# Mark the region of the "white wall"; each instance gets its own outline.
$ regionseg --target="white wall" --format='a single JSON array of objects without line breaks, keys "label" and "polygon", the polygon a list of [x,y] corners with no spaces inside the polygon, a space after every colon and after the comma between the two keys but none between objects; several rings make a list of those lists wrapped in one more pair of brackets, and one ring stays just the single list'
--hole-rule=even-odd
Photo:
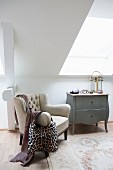
[{"label": "white wall", "polygon": [[[77,88],[80,90],[86,89],[90,90],[90,82],[89,77],[66,77],[16,77],[16,86],[17,84],[16,94],[21,93],[30,93],[28,94],[35,93],[46,93],[48,94],[50,103],[55,104],[66,103],[66,92],[69,92]],[[110,112],[109,121],[113,121],[113,98],[113,77],[104,77],[103,86],[103,90],[104,92],[109,94],[109,104]],[[0,107],[0,112],[1,116],[0,121],[0,129],[3,128],[7,128],[7,110],[6,103],[2,98],[2,90],[5,86],[2,80],[0,80],[0,101],[0,105],[3,107]]]},{"label": "white wall", "polygon": [[[28,77],[20,77],[16,78],[17,89],[17,93],[36,93],[40,92],[43,93],[47,93],[49,97],[50,102],[53,104],[61,103],[65,103],[66,101],[66,92],[69,92],[77,88],[80,90],[86,89],[90,90],[90,78],[88,77],[70,77],[72,78],[66,77]],[[113,107],[112,103],[113,99],[113,77],[104,77],[103,85],[103,89],[104,93],[108,93],[109,95],[109,103],[110,113],[109,120],[113,120]]]},{"label": "white wall", "polygon": [[96,58],[92,57],[84,57],[86,56],[82,57],[72,57],[68,56],[63,66],[61,72],[60,70],[60,75],[89,75],[94,71],[98,71],[103,75],[113,75],[113,66],[112,68],[113,62],[113,55],[112,53],[111,57],[107,58],[97,57]]}]

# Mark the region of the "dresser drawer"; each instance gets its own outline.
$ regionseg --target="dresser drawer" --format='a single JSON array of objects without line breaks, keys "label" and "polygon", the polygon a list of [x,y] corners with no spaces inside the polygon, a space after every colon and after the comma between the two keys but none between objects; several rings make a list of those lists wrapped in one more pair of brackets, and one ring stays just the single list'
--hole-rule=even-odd
[{"label": "dresser drawer", "polygon": [[76,106],[76,110],[83,109],[92,109],[101,108],[105,108],[107,103],[106,100],[107,102],[106,96],[92,96],[94,97],[90,96],[79,96],[77,97],[76,98],[76,102],[75,100]]},{"label": "dresser drawer", "polygon": [[107,118],[107,113],[106,109],[102,108],[104,109],[100,109],[86,110],[76,111],[75,122],[75,123],[79,123],[92,124],[97,123],[97,122],[106,120],[108,117]]}]

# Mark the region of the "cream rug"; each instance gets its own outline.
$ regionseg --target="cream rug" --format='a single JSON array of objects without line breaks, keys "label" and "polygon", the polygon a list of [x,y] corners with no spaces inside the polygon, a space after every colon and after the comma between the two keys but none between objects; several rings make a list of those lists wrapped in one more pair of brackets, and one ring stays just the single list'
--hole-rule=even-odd
[{"label": "cream rug", "polygon": [[68,137],[67,141],[63,140],[60,140],[59,143],[59,147],[57,151],[53,153],[50,153],[48,158],[48,162],[50,170],[113,170],[113,134],[108,132],[109,133],[104,132],[100,132],[98,133],[89,134],[77,135],[68,135]]}]

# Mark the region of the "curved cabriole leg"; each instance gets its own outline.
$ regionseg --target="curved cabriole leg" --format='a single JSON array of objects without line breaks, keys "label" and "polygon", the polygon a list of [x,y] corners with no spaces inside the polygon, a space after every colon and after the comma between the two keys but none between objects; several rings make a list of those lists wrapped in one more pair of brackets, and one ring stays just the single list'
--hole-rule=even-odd
[{"label": "curved cabriole leg", "polygon": [[108,132],[107,125],[107,120],[105,120],[105,128],[106,132]]}]

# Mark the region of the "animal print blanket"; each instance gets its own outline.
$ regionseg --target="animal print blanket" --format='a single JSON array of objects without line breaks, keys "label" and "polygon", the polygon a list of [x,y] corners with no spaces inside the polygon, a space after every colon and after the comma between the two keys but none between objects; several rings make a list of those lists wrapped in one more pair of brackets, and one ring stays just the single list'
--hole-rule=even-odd
[{"label": "animal print blanket", "polygon": [[[15,157],[10,160],[10,162],[19,162],[23,163],[20,165],[24,166],[29,165],[35,153],[35,151],[39,151],[52,152],[56,151],[58,149],[58,145],[57,141],[58,139],[57,135],[57,131],[55,122],[51,121],[51,122],[49,125],[45,126],[41,126],[35,123],[37,118],[38,118],[38,115],[41,114],[41,111],[37,111],[39,112],[30,112],[27,114],[25,128],[23,139],[22,147],[21,148],[21,152],[16,155]],[[29,107],[27,101],[27,96],[23,95],[18,96],[21,97],[25,100],[27,106]],[[29,108],[27,108],[27,110],[32,110]]]}]

